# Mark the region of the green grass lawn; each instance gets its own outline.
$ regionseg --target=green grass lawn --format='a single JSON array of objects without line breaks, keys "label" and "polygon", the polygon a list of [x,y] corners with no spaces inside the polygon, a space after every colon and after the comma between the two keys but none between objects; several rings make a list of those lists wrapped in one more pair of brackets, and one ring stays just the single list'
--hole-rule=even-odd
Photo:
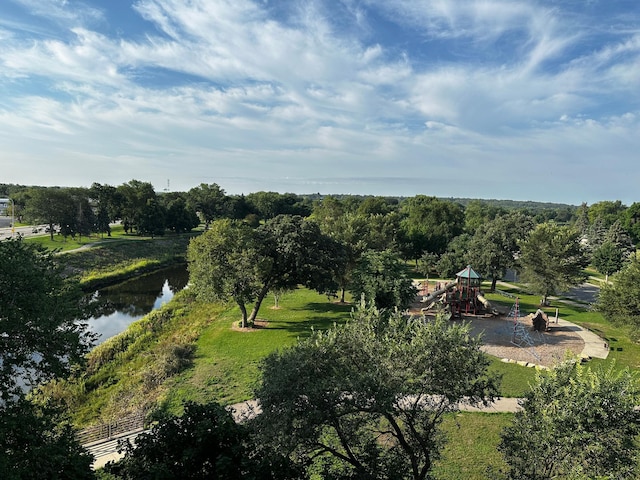
[{"label": "green grass lawn", "polygon": [[240,319],[239,309],[235,306],[226,310],[198,337],[195,362],[193,367],[171,380],[166,399],[166,405],[172,411],[178,410],[181,403],[186,400],[201,402],[215,400],[225,404],[232,404],[252,398],[252,390],[258,378],[258,367],[261,359],[274,350],[294,344],[298,339],[309,336],[313,329],[327,329],[335,323],[342,323],[349,318],[352,307],[348,305],[340,305],[329,301],[327,297],[306,289],[299,289],[286,295],[279,300],[279,309],[274,309],[274,297],[266,297],[259,313],[259,319],[268,321],[267,326],[249,331],[240,331],[231,327]]},{"label": "green grass lawn", "polygon": [[501,455],[496,448],[500,440],[500,434],[503,428],[511,423],[514,414],[482,413],[476,413],[461,412],[448,415],[443,424],[443,429],[446,433],[448,440],[442,453],[442,458],[436,462],[433,471],[434,477],[443,480],[483,480],[491,477],[490,472],[504,469],[506,465]]}]

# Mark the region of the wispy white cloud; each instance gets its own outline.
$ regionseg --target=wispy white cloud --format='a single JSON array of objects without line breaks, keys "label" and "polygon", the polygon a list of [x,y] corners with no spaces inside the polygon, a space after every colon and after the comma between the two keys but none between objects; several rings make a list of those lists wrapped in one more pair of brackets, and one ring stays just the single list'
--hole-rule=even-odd
[{"label": "wispy white cloud", "polygon": [[85,2],[76,0],[8,0],[19,4],[29,11],[33,15],[45,18],[49,20],[54,20],[69,24],[92,22],[99,20],[103,18],[102,10],[88,5]]},{"label": "wispy white cloud", "polygon": [[[245,0],[219,1],[138,0],[131,9],[145,27],[134,38],[91,27],[86,18],[100,19],[100,10],[92,6],[74,17],[70,12],[81,3],[22,1],[35,15],[47,11],[68,25],[58,38],[29,37],[24,29],[0,23],[0,84],[8,93],[0,103],[0,139],[5,153],[21,159],[16,168],[33,171],[47,158],[71,159],[68,167],[58,167],[69,178],[87,178],[79,159],[85,157],[98,176],[88,181],[123,181],[148,174],[162,184],[171,176],[174,187],[187,189],[212,175],[234,180],[244,171],[254,185],[325,185],[346,189],[343,179],[365,176],[397,179],[388,186],[396,189],[402,177],[420,178],[450,188],[445,180],[482,168],[487,178],[479,191],[488,196],[506,170],[516,178],[513,198],[522,198],[523,186],[547,169],[558,173],[550,184],[559,186],[561,177],[589,181],[588,173],[613,151],[620,166],[640,149],[640,104],[621,101],[640,80],[640,34],[613,35],[587,52],[579,48],[588,31],[578,28],[583,19],[535,2],[513,1],[376,0],[340,2],[340,19],[332,2],[291,2],[275,5]],[[390,38],[376,29],[375,19],[381,14],[407,38]],[[29,81],[32,91],[21,91],[17,78]],[[460,48],[472,48],[473,55],[460,59]],[[376,182],[370,178],[357,188],[371,188]],[[110,161],[119,174],[103,166]],[[418,189],[419,181],[406,184]]]}]

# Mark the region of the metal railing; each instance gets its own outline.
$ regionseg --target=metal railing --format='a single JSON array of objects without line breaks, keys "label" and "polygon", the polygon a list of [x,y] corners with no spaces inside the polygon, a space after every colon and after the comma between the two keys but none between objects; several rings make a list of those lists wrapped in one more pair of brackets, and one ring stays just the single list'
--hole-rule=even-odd
[{"label": "metal railing", "polygon": [[125,416],[111,422],[88,427],[77,432],[76,436],[80,444],[85,445],[95,442],[109,440],[122,434],[130,431],[143,428],[145,415],[143,411]]}]

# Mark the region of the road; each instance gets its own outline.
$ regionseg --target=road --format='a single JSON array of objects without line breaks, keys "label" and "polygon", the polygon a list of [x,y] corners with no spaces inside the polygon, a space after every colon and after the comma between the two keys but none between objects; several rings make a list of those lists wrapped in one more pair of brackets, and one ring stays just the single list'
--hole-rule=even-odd
[{"label": "road", "polygon": [[[39,236],[46,235],[45,229],[48,227],[46,225],[30,226],[19,226],[15,228],[14,232],[10,226],[10,220],[1,223],[0,230],[0,239],[10,238],[19,234],[25,237]],[[35,227],[39,231],[33,232]]]}]

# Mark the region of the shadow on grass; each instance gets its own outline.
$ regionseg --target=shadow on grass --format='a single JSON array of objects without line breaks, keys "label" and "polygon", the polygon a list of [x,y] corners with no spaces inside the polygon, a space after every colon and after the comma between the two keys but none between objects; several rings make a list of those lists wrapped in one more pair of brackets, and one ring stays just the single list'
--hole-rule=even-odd
[{"label": "shadow on grass", "polygon": [[340,324],[345,322],[352,307],[350,304],[339,304],[319,302],[311,302],[289,310],[307,313],[305,320],[277,320],[266,328],[274,330],[284,330],[302,338],[305,338],[311,335],[313,329],[323,330],[331,327],[336,323]]}]

